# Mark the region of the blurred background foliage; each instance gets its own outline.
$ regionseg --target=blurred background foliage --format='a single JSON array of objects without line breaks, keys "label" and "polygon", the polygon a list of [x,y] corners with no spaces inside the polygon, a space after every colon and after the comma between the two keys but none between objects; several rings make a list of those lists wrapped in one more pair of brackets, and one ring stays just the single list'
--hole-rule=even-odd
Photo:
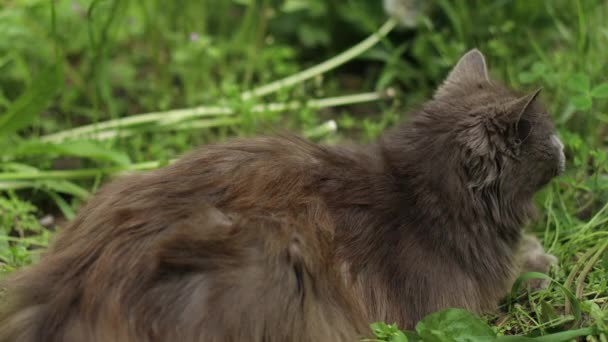
[{"label": "blurred background foliage", "polygon": [[[461,0],[410,1],[415,12],[415,26],[396,29],[369,50],[348,63],[309,80],[262,97],[242,97],[243,92],[319,64],[367,38],[387,20],[380,1],[356,0],[335,1],[319,0],[145,0],[0,0],[0,191],[0,268],[7,272],[32,262],[49,238],[110,175],[159,167],[194,147],[232,137],[289,129],[326,143],[350,139],[370,142],[384,129],[407,117],[406,113],[427,98],[461,55],[474,46],[485,53],[492,75],[523,91],[544,87],[542,94],[567,148],[568,171],[537,197],[542,214],[531,228],[544,238],[546,247],[563,261],[553,277],[573,290],[586,310],[587,324],[597,324],[607,317],[607,245],[600,243],[608,238],[608,169],[606,161],[608,150],[608,62],[608,6],[604,0],[554,1]],[[551,288],[526,298],[507,313],[488,318],[504,333],[540,333],[572,327],[574,319],[559,288]],[[306,101],[361,93],[379,95],[372,101],[316,108],[305,105]],[[100,130],[101,123],[150,112],[157,113],[144,120]],[[211,106],[209,115],[175,119],[175,109]],[[287,104],[295,101],[300,109],[272,109],[264,104]],[[74,128],[99,123],[84,134],[76,134]]]}]

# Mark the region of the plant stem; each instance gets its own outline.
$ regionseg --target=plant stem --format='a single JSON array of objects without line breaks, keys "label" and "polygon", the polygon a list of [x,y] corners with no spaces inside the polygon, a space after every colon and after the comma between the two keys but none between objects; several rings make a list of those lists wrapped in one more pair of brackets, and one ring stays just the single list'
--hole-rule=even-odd
[{"label": "plant stem", "polygon": [[111,174],[123,172],[150,170],[160,167],[162,163],[158,161],[151,161],[123,166],[118,166],[103,168],[77,169],[78,170],[56,170],[27,172],[14,172],[0,173],[0,181],[15,181],[28,180],[51,179],[64,179],[87,178],[94,177],[101,174]]},{"label": "plant stem", "polygon": [[[17,172],[10,172],[0,173],[0,191],[5,190],[30,188],[34,188],[38,186],[34,181],[38,180],[59,179],[74,179],[89,178],[107,174],[114,174],[135,171],[142,171],[156,169],[164,164],[159,161],[150,161],[122,166],[117,166],[102,168],[94,168],[70,170],[57,170],[39,171]],[[331,120],[321,125],[310,130],[303,134],[308,137],[319,137],[334,132],[337,128],[335,121]],[[175,159],[168,162],[173,163]]]},{"label": "plant stem", "polygon": [[[569,341],[577,337],[585,336],[595,334],[598,330],[592,327],[587,328],[575,329],[552,334],[543,336],[537,337],[532,338],[532,341],[541,342],[552,342]],[[514,336],[514,342],[516,341],[518,336]]]},{"label": "plant stem", "polygon": [[[208,128],[234,125],[240,123],[240,118],[222,117],[220,118],[208,118],[196,120],[189,120],[185,122],[176,121],[166,123],[162,121],[158,123],[160,127],[153,129],[158,130],[187,130]],[[101,141],[111,139],[118,137],[124,138],[137,134],[137,130],[133,129],[124,129],[109,130],[87,134],[87,139],[89,139]]]},{"label": "plant stem", "polygon": [[[215,116],[227,116],[234,115],[235,111],[228,107],[199,107],[190,109],[181,109],[164,112],[154,112],[110,120],[101,123],[82,126],[42,137],[41,141],[58,142],[87,135],[91,138],[101,140],[108,139],[122,134],[127,136],[135,133],[129,130],[123,131],[127,127],[154,123],[165,126],[172,125],[196,118]],[[371,92],[350,95],[340,96],[302,102],[294,101],[286,103],[275,103],[255,105],[250,111],[255,112],[269,111],[276,112],[299,109],[305,107],[317,109],[377,101],[392,96],[391,92],[383,93]],[[206,127],[214,127],[235,124],[234,119],[230,120],[226,119],[210,119]],[[109,131],[113,129],[121,131]]]},{"label": "plant stem", "polygon": [[[175,119],[183,120],[189,117],[198,117],[226,115],[230,115],[234,113],[229,107],[200,106],[187,109],[179,109],[161,112],[154,112],[126,117],[79,127],[41,137],[43,141],[56,142],[103,130],[149,123]],[[355,58],[368,50],[394,29],[397,23],[394,19],[389,19],[375,32],[364,40],[340,54],[326,61],[288,77],[254,89],[241,94],[241,100],[247,100],[259,96],[263,96],[291,86],[331,70]],[[285,109],[274,109],[278,111]],[[348,95],[342,98],[349,98]],[[272,104],[268,106],[272,108]]]},{"label": "plant stem", "polygon": [[336,56],[326,61],[291,76],[254,89],[250,91],[244,92],[241,96],[242,100],[247,100],[253,97],[260,97],[294,85],[303,81],[324,73],[337,67],[357,57],[375,45],[384,37],[393,30],[397,23],[394,19],[389,19],[375,32],[367,38],[356,45]]},{"label": "plant stem", "polygon": [[105,130],[151,123],[160,121],[175,117],[203,117],[208,116],[231,115],[232,111],[228,108],[224,107],[210,107],[203,106],[187,109],[179,109],[162,112],[154,112],[142,114],[116,119],[109,120],[104,122],[82,126],[52,134],[43,136],[41,140],[51,142],[57,142],[99,131]]},{"label": "plant stem", "polygon": [[337,130],[337,124],[334,120],[330,120],[319,126],[309,130],[303,134],[308,138],[318,138],[334,132]]}]

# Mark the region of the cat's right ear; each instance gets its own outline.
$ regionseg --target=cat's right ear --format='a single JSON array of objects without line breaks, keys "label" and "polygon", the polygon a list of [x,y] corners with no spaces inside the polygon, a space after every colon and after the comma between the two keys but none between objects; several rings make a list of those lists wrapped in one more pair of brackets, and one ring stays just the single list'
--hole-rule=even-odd
[{"label": "cat's right ear", "polygon": [[456,65],[451,71],[446,79],[438,89],[435,94],[435,99],[449,94],[452,89],[468,84],[482,84],[490,81],[484,55],[477,49],[473,49],[463,55]]}]

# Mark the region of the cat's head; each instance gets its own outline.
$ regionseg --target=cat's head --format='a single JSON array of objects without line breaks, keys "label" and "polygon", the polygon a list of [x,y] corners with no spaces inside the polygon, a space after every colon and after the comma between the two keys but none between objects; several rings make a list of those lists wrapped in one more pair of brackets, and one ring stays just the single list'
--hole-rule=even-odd
[{"label": "cat's head", "polygon": [[416,148],[424,151],[429,165],[444,170],[429,170],[435,177],[450,178],[458,177],[458,183],[472,189],[498,188],[529,195],[536,191],[564,169],[565,161],[563,146],[556,134],[550,118],[539,98],[540,89],[527,94],[519,94],[490,79],[484,56],[476,49],[468,52],[462,57],[436,92],[432,100],[426,103],[417,114],[412,125],[414,135],[420,138],[421,145]]}]

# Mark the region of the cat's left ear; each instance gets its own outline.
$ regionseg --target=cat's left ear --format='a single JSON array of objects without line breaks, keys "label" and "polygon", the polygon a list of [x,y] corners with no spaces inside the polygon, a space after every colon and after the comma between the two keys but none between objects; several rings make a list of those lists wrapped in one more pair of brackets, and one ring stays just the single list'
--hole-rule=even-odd
[{"label": "cat's left ear", "polygon": [[530,94],[514,100],[507,104],[507,110],[504,118],[511,127],[510,131],[513,139],[516,144],[520,144],[527,139],[531,132],[532,128],[532,122],[529,117],[536,105],[535,104],[538,100],[542,88],[540,88]]},{"label": "cat's left ear", "polygon": [[456,65],[451,71],[446,79],[436,92],[435,97],[441,97],[448,94],[452,91],[464,86],[474,84],[482,84],[490,81],[484,55],[477,49],[472,49],[460,58],[460,59]]}]

